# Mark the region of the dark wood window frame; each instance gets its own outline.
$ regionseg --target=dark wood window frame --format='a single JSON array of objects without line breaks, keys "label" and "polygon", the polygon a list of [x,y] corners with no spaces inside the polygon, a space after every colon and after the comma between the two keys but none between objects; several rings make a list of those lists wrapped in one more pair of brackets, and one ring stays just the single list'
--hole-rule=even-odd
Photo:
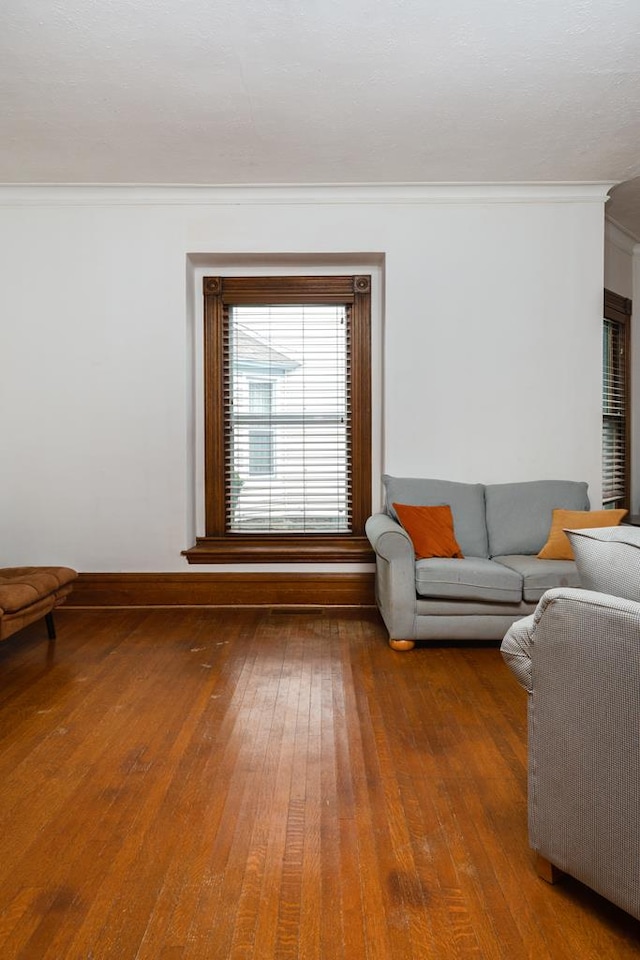
[{"label": "dark wood window frame", "polygon": [[[189,563],[266,562],[372,562],[373,555],[364,531],[365,522],[371,511],[371,279],[369,275],[343,276],[252,277],[207,277],[203,279],[204,327],[205,535],[196,539],[196,545],[183,552]],[[351,340],[351,409],[350,454],[351,476],[351,531],[343,534],[313,534],[258,535],[231,533],[226,529],[224,384],[225,352],[224,337],[225,311],[232,304],[272,304],[299,303],[346,304],[350,306]]]},{"label": "dark wood window frame", "polygon": [[624,355],[624,379],[625,395],[624,400],[625,416],[625,446],[624,501],[617,501],[614,505],[630,509],[630,488],[631,440],[630,425],[631,413],[630,406],[631,386],[630,379],[631,375],[630,358],[630,321],[632,310],[632,300],[605,289],[604,294],[603,315],[606,320],[613,321],[619,324],[622,332]]}]

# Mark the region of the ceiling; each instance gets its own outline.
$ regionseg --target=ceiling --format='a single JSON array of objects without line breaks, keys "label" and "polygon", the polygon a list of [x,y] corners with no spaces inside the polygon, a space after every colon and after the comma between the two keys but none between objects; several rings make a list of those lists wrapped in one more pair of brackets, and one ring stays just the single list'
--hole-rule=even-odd
[{"label": "ceiling", "polygon": [[621,181],[610,206],[614,220],[640,239],[640,2],[634,0],[90,0],[3,0],[0,17],[0,183],[240,184],[245,183]]}]

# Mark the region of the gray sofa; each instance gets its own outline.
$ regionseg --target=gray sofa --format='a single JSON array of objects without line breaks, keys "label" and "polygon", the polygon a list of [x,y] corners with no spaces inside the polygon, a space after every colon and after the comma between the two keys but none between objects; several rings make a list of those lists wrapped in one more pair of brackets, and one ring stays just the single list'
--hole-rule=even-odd
[{"label": "gray sofa", "polygon": [[[567,560],[543,560],[536,557],[548,538],[553,509],[589,510],[586,482],[551,480],[482,485],[434,479],[402,478],[384,475],[385,512],[373,515],[366,522],[366,533],[376,555],[376,600],[389,634],[389,645],[396,650],[411,650],[416,641],[501,640],[511,623],[531,613],[546,590],[559,586],[580,587],[580,582],[575,562]],[[416,561],[412,541],[397,520],[392,503],[451,506],[455,535],[465,559],[434,558]]]},{"label": "gray sofa", "polygon": [[543,596],[534,613],[509,627],[501,646],[503,658],[528,694],[528,818],[530,846],[536,851],[539,875],[552,882],[563,872],[575,877],[640,920],[640,636],[640,531],[629,526],[568,532],[585,589],[552,589]]}]

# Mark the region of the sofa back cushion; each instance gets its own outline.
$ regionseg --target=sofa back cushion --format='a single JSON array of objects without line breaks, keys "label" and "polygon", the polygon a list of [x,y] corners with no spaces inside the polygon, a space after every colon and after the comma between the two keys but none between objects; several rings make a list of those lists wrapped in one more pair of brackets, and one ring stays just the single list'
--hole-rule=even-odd
[{"label": "sofa back cushion", "polygon": [[586,482],[556,480],[543,480],[512,483],[487,485],[485,489],[486,511],[486,522],[488,534],[489,556],[524,554],[534,555],[539,552],[547,540],[551,526],[553,510],[558,508],[570,510],[589,510],[589,503]]},{"label": "sofa back cushion", "polygon": [[582,588],[640,602],[640,528],[628,526],[611,526],[603,528],[566,530],[567,536],[571,542]]},{"label": "sofa back cushion", "polygon": [[384,475],[382,479],[385,489],[386,510],[389,515],[398,520],[393,503],[427,506],[449,505],[452,511],[455,537],[465,557],[488,557],[488,542],[485,518],[484,485],[425,478],[402,478]]}]

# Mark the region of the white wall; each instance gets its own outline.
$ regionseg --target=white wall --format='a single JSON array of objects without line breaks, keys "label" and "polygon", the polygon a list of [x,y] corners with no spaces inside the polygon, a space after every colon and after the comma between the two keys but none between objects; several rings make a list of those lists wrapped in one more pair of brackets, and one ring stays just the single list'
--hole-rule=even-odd
[{"label": "white wall", "polygon": [[2,363],[0,406],[4,454],[0,472],[0,540],[3,564],[60,562],[84,571],[188,571],[181,554],[199,525],[199,461],[194,451],[200,429],[194,414],[199,377],[193,358],[200,292],[195,287],[202,264],[282,261],[302,255],[326,263],[356,262],[377,265],[380,311],[376,331],[375,472],[492,482],[550,477],[588,480],[593,506],[600,502],[600,367],[603,270],[603,202],[607,186],[436,186],[311,188],[0,188],[0,311]]},{"label": "white wall", "polygon": [[635,240],[616,225],[607,220],[605,224],[604,288],[628,298],[633,298],[633,255]]},{"label": "white wall", "polygon": [[631,325],[631,450],[632,457],[631,464],[631,513],[640,514],[640,377],[637,373],[640,369],[640,243],[635,243],[633,253],[633,263],[632,272],[633,276],[632,293],[633,311]]}]

